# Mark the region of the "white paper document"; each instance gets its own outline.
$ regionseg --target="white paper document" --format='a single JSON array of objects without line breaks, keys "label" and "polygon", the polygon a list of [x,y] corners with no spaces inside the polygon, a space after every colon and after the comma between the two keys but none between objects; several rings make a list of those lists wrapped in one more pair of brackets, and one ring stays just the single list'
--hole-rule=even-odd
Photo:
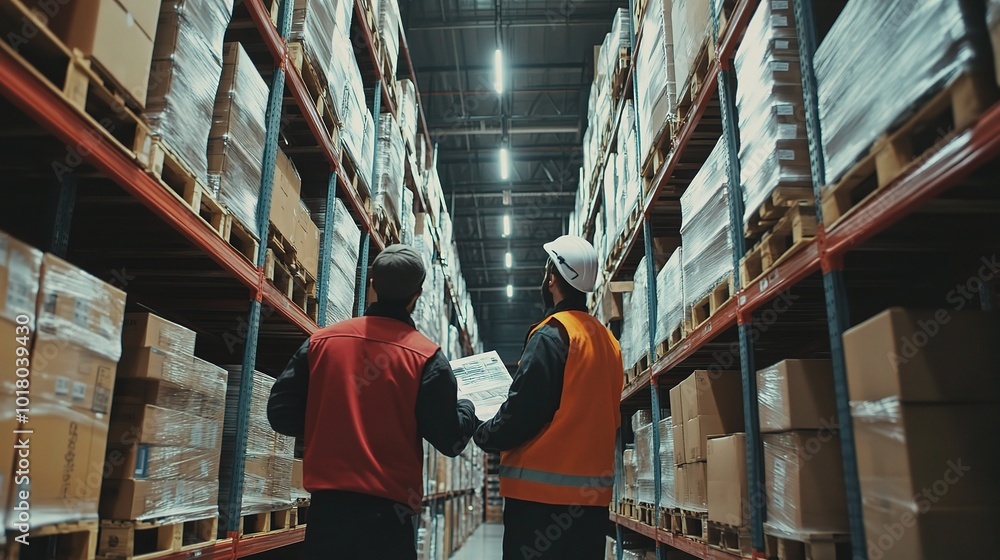
[{"label": "white paper document", "polygon": [[458,383],[458,398],[471,400],[476,408],[476,414],[479,419],[485,421],[493,418],[496,413],[507,398],[512,379],[505,365],[496,351],[492,351],[455,360],[450,363]]}]

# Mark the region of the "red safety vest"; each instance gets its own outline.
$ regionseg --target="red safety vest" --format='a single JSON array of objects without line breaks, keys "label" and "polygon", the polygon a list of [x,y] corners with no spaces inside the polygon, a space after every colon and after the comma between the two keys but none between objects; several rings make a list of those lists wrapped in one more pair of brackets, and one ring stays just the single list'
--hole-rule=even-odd
[{"label": "red safety vest", "polygon": [[616,434],[621,422],[620,402],[624,381],[624,372],[619,344],[612,334],[592,316],[580,311],[567,311],[554,314],[538,325],[532,332],[553,320],[564,326],[569,338],[569,350],[564,372],[560,405],[552,421],[535,438],[515,449],[501,454],[500,491],[502,496],[521,500],[559,505],[606,506],[611,502],[614,474]]},{"label": "red safety vest", "polygon": [[303,466],[304,486],[308,491],[335,490],[356,492],[386,498],[409,505],[413,510],[419,510],[423,495],[423,447],[416,420],[416,404],[423,371],[427,362],[440,348],[408,324],[392,319],[379,317],[363,317],[344,321],[317,331],[310,339],[308,354],[310,367]]}]

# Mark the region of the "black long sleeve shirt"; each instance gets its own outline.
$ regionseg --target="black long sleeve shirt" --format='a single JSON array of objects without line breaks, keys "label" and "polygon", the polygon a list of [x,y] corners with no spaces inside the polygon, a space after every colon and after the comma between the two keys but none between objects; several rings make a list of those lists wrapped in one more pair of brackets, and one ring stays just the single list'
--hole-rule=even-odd
[{"label": "black long sleeve shirt", "polygon": [[[450,457],[458,456],[465,448],[479,422],[475,415],[474,406],[470,401],[457,399],[457,383],[449,362],[439,349],[427,362],[424,368],[418,393],[416,409],[416,418],[419,434],[442,453]],[[284,371],[275,382],[268,403],[268,419],[275,432],[294,437],[303,437],[305,432],[305,418],[310,370],[308,356],[309,343],[308,338],[292,357]],[[401,321],[413,327],[414,323],[405,310],[376,303],[367,308],[366,315],[390,318]]]},{"label": "black long sleeve shirt", "polygon": [[[513,377],[507,400],[494,417],[477,428],[475,435],[475,443],[487,452],[498,452],[513,449],[535,438],[552,420],[560,405],[564,375],[569,349],[569,337],[564,327],[555,320],[540,328],[528,337],[518,368]],[[547,316],[563,311],[588,311],[583,304],[573,304],[564,300],[549,312]]]}]

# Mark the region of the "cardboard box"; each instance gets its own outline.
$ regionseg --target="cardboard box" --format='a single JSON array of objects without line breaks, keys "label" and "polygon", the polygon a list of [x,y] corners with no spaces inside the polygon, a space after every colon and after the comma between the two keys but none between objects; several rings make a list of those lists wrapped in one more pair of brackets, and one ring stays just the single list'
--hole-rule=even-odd
[{"label": "cardboard box", "polygon": [[675,425],[682,424],[686,420],[683,412],[682,403],[682,388],[680,383],[669,390],[669,400],[671,417],[675,419]]},{"label": "cardboard box", "polygon": [[746,445],[745,434],[732,434],[734,435],[711,438],[708,442],[707,481],[707,503],[709,520],[741,528],[749,522],[749,508],[747,476]]},{"label": "cardboard box", "polygon": [[905,402],[979,402],[1000,400],[1000,348],[1000,315],[975,311],[914,311],[896,307],[887,310],[845,332],[843,337],[850,396],[851,401],[874,401],[889,397],[898,397]]},{"label": "cardboard box", "polygon": [[686,481],[684,475],[684,465],[676,465],[674,468],[674,496],[677,503],[678,507],[687,508]]},{"label": "cardboard box", "polygon": [[190,447],[209,450],[218,448],[221,436],[219,423],[187,413],[149,405],[139,406],[138,405],[115,406],[112,415],[107,441],[112,445],[130,446],[137,443],[166,446]]},{"label": "cardboard box", "polygon": [[674,463],[677,465],[683,465],[686,461],[686,447],[684,423],[677,423],[672,426],[674,450]]},{"label": "cardboard box", "polygon": [[9,529],[13,529],[25,503],[29,508],[30,526],[35,527],[85,519],[96,519],[101,488],[107,430],[107,416],[48,402],[38,396],[33,396],[28,428],[35,431],[29,436],[29,472],[27,477],[18,478],[20,473],[13,471],[15,477],[11,500],[12,511],[8,513],[6,522]]},{"label": "cardboard box", "polygon": [[303,491],[304,493],[304,482],[303,459],[294,459],[292,465],[292,469],[291,488]]},{"label": "cardboard box", "polygon": [[765,481],[767,501],[767,527],[775,531],[788,534],[818,533],[849,533],[844,476],[839,437],[835,434],[810,431],[795,431],[784,433],[763,435]]},{"label": "cardboard box", "polygon": [[300,199],[299,208],[296,220],[295,246],[297,259],[304,269],[314,278],[318,278],[319,262],[320,240],[319,229],[313,221],[307,206]]},{"label": "cardboard box", "polygon": [[119,377],[152,381],[159,380],[176,387],[192,390],[213,398],[224,398],[229,374],[226,370],[191,355],[169,353],[156,348],[147,347],[140,350],[125,352],[119,367]]},{"label": "cardboard box", "polygon": [[743,404],[740,372],[732,371],[713,372],[702,370],[697,370],[680,384],[682,416],[685,422],[703,415],[719,416],[727,430],[723,433],[735,433],[743,430]]},{"label": "cardboard box", "polygon": [[703,461],[707,459],[707,441],[710,436],[724,435],[729,432],[718,416],[703,415],[686,422],[685,423],[683,439],[685,446],[685,462],[692,462]]},{"label": "cardboard box", "polygon": [[700,462],[688,463],[683,466],[684,472],[685,496],[686,509],[697,511],[707,511],[707,463],[703,461]]},{"label": "cardboard box", "polygon": [[99,65],[135,103],[141,106],[145,104],[159,10],[159,3],[141,0],[74,0],[56,13],[49,21],[50,28],[71,48],[76,48]]},{"label": "cardboard box", "polygon": [[270,220],[272,224],[283,237],[294,246],[300,200],[301,180],[291,161],[283,152],[279,150],[276,159],[274,184],[270,214]]},{"label": "cardboard box", "polygon": [[116,362],[79,345],[51,335],[43,331],[36,337],[34,358],[31,373],[31,386],[32,398],[41,398],[80,410],[105,414],[110,413],[117,366]]},{"label": "cardboard box", "polygon": [[792,430],[837,429],[837,420],[832,367],[830,360],[785,360],[770,367],[757,371],[758,406],[762,434]]},{"label": "cardboard box", "polygon": [[127,478],[142,479],[210,480],[217,480],[219,475],[220,453],[218,449],[209,450],[178,447],[168,447],[134,444],[130,446],[113,446],[108,449],[105,462],[105,477],[111,479],[123,479]]},{"label": "cardboard box", "polygon": [[114,406],[148,404],[160,407],[184,412],[204,418],[216,420],[221,426],[225,412],[225,385],[216,394],[211,395],[185,388],[180,388],[168,383],[157,380],[126,378],[119,378],[115,383]]},{"label": "cardboard box", "polygon": [[142,520],[174,516],[185,516],[193,519],[202,516],[207,517],[218,513],[218,480],[143,480],[126,479],[107,482],[101,496],[100,513],[101,519],[118,520]]},{"label": "cardboard box", "polygon": [[122,333],[123,353],[148,347],[154,347],[166,352],[194,355],[197,336],[194,331],[150,313],[126,313]]}]

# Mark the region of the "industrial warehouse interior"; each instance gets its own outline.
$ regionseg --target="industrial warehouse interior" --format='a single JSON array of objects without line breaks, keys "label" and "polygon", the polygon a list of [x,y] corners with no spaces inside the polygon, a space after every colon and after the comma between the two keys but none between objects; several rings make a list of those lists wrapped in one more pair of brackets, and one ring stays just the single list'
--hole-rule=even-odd
[{"label": "industrial warehouse interior", "polygon": [[378,559],[393,560],[921,560],[995,558],[1000,547],[1000,452],[987,431],[1000,421],[1000,229],[1000,49],[1000,0],[0,0],[0,523],[0,560]]}]

